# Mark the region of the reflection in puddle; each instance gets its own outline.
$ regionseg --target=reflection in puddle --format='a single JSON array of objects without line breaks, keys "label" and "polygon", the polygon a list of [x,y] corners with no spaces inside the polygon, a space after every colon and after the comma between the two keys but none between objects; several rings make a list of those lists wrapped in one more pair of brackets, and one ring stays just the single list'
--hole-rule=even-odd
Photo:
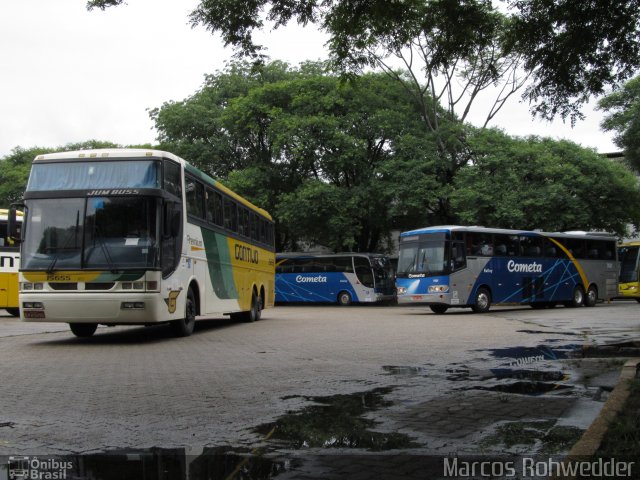
[{"label": "reflection in puddle", "polygon": [[286,448],[302,449],[307,448],[354,448],[378,451],[418,447],[407,435],[389,432],[379,432],[371,430],[378,422],[362,416],[368,412],[391,406],[391,402],[384,400],[383,396],[391,392],[392,388],[379,388],[366,392],[360,392],[348,395],[337,395],[326,397],[307,398],[317,404],[303,408],[300,412],[290,413],[273,422],[259,426],[256,431],[264,435],[272,434],[271,439],[280,440]]},{"label": "reflection in puddle", "polygon": [[504,383],[490,386],[478,386],[470,387],[465,390],[481,390],[528,395],[539,395],[551,392],[565,391],[574,388],[570,385],[567,385],[535,381],[521,381],[519,382]]},{"label": "reflection in puddle", "polygon": [[268,480],[293,468],[296,461],[266,458],[244,449],[234,449],[228,447],[202,448],[197,455],[189,453],[183,448],[161,448],[113,450],[104,453],[94,454],[55,456],[9,457],[5,463],[9,468],[9,478],[64,478],[78,480],[201,480],[217,479],[240,480]]},{"label": "reflection in puddle", "polygon": [[391,366],[387,365],[382,367],[382,369],[389,374],[392,375],[404,377],[428,376],[428,371],[425,367],[402,366]]}]

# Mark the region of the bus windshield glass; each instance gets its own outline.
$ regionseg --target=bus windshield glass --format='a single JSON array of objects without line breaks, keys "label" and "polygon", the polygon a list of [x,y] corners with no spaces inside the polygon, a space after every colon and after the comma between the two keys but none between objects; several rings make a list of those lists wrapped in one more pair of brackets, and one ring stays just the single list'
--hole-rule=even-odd
[{"label": "bus windshield glass", "polygon": [[407,277],[441,275],[447,272],[447,243],[443,237],[439,239],[436,235],[427,237],[421,237],[420,241],[403,243],[400,247],[398,266],[398,277]]},{"label": "bus windshield glass", "polygon": [[147,197],[91,197],[60,199],[32,200],[27,203],[30,220],[30,231],[23,248],[23,268],[27,270],[88,269],[156,268],[158,264],[156,199]]},{"label": "bus windshield glass", "polygon": [[640,249],[638,246],[627,246],[625,247],[620,247],[618,253],[619,253],[620,269],[620,277],[619,279],[620,283],[638,282],[638,256]]},{"label": "bus windshield glass", "polygon": [[151,160],[123,161],[68,162],[52,163],[41,163],[33,165],[26,190],[33,191],[85,190],[106,189],[160,188],[159,162]]}]

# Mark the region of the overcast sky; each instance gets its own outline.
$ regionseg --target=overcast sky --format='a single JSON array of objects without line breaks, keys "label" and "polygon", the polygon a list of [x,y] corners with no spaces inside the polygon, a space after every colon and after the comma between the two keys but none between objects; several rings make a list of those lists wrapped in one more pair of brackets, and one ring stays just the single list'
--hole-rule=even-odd
[{"label": "overcast sky", "polygon": [[[169,100],[181,100],[193,94],[203,83],[204,75],[222,69],[234,52],[224,48],[220,39],[201,28],[192,29],[188,24],[188,15],[199,0],[128,0],[128,4],[103,11],[86,11],[86,0],[0,0],[0,157],[6,156],[16,147],[53,147],[91,139],[110,141],[121,144],[155,143],[156,135],[147,111]],[[553,123],[532,120],[527,107],[515,100],[491,123],[514,135],[536,135],[569,139],[603,153],[617,150],[611,140],[612,135],[599,130],[602,112],[584,110],[587,118],[573,128],[559,120]],[[302,61],[326,58],[323,36],[313,30],[295,26],[264,33],[259,40],[269,48],[268,53],[272,59],[284,60],[294,65]]]}]

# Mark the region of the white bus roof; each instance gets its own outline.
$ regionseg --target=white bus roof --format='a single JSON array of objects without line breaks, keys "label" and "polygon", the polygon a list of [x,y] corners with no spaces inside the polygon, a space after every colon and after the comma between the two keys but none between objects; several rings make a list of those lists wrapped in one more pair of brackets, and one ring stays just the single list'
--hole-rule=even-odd
[{"label": "white bus roof", "polygon": [[538,234],[542,236],[548,236],[570,238],[581,238],[602,239],[615,241],[615,235],[603,232],[579,232],[575,231],[569,232],[550,232],[526,230],[520,230],[493,228],[489,228],[481,226],[470,226],[447,225],[443,226],[435,226],[422,228],[400,233],[401,237],[433,233],[443,233],[453,231],[458,231],[482,233],[505,234],[515,235],[526,234]]}]

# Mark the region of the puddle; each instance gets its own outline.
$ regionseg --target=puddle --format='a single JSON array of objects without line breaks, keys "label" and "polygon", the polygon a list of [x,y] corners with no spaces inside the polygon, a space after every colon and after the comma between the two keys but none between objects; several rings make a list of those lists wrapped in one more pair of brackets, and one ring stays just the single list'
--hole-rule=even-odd
[{"label": "puddle", "polygon": [[497,426],[494,433],[483,438],[479,444],[480,450],[493,449],[499,446],[510,451],[523,451],[531,454],[533,448],[537,450],[536,454],[546,454],[546,455],[563,453],[570,449],[581,436],[584,430],[570,426],[556,426],[555,419],[546,421],[524,422],[511,422]]},{"label": "puddle", "polygon": [[428,376],[428,369],[423,367],[401,366],[382,366],[382,368],[386,373],[391,375],[405,377]]},{"label": "puddle", "polygon": [[583,349],[583,344],[567,344],[565,345],[552,347],[544,345],[533,347],[525,347],[521,346],[487,350],[491,356],[501,359],[511,359],[511,366],[523,366],[541,361],[566,359],[578,357]]},{"label": "puddle", "polygon": [[588,345],[583,348],[582,353],[582,357],[635,357],[640,356],[640,341],[628,341],[624,342],[620,342],[601,345]]},{"label": "puddle", "polygon": [[33,457],[11,457],[9,468],[20,473],[16,478],[61,478],[115,480],[164,480],[188,478],[192,480],[226,479],[231,480],[268,480],[292,469],[297,461],[267,458],[246,449],[234,449],[230,446],[199,448],[197,455],[192,449],[176,448],[123,449],[93,454],[54,456],[43,456]]},{"label": "puddle", "polygon": [[336,448],[365,449],[373,451],[381,451],[419,447],[408,435],[390,432],[380,432],[371,430],[379,423],[363,416],[368,412],[391,406],[391,402],[385,400],[384,396],[392,391],[391,387],[345,395],[337,395],[326,397],[305,397],[316,404],[304,408],[300,411],[286,414],[275,422],[264,424],[256,428],[256,432],[265,436],[270,435],[270,440],[279,440],[287,448],[297,449],[314,448]]},{"label": "puddle", "polygon": [[520,381],[518,382],[504,383],[491,386],[476,386],[467,388],[464,390],[481,390],[536,396],[551,392],[566,391],[562,393],[569,393],[568,390],[572,390],[574,386],[562,384],[533,381]]},{"label": "puddle", "polygon": [[573,336],[580,336],[584,335],[582,333],[572,332],[547,331],[539,330],[529,330],[526,329],[522,330],[518,330],[517,332],[533,334],[543,334],[552,335]]}]

